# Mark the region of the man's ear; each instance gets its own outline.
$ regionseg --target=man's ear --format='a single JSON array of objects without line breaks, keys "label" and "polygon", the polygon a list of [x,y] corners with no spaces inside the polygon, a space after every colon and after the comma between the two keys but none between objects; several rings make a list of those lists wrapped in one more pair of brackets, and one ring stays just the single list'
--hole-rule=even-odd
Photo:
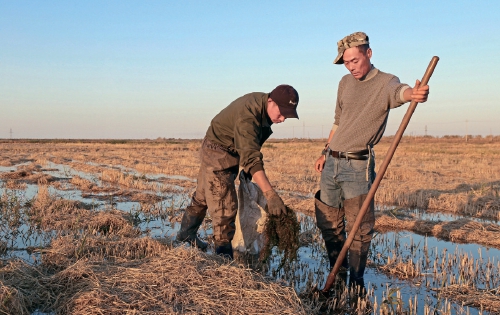
[{"label": "man's ear", "polygon": [[368,48],[366,52],[366,53],[369,59],[370,58],[371,60],[372,54],[372,49],[370,48]]}]

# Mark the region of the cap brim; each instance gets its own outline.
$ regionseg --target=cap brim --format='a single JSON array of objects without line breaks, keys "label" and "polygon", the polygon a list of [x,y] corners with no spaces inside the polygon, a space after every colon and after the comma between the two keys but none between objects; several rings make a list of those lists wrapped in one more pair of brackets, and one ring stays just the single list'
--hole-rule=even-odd
[{"label": "cap brim", "polygon": [[342,64],[344,63],[343,58],[343,54],[347,49],[355,47],[366,44],[370,45],[368,41],[358,41],[360,42],[352,43],[347,47],[344,47],[341,52],[339,52],[336,58],[333,63],[336,64]]},{"label": "cap brim", "polygon": [[284,116],[286,118],[296,118],[298,119],[299,117],[296,110],[296,107],[284,106],[278,106],[280,110],[280,114]]},{"label": "cap brim", "polygon": [[336,64],[343,64],[343,52],[340,52],[336,58],[333,63]]}]

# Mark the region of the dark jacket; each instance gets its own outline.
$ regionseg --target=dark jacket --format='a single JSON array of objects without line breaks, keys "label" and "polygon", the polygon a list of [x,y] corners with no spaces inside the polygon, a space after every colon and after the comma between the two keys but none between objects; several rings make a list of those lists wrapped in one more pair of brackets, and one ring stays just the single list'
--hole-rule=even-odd
[{"label": "dark jacket", "polygon": [[267,114],[267,101],[269,97],[268,93],[253,92],[245,95],[235,100],[212,119],[210,126],[207,131],[206,137],[210,142],[218,144],[227,149],[228,152],[239,155],[240,159],[240,165],[244,171],[253,175],[257,170],[263,170],[263,156],[260,150],[263,144],[269,137],[272,133],[271,126],[272,123]]}]

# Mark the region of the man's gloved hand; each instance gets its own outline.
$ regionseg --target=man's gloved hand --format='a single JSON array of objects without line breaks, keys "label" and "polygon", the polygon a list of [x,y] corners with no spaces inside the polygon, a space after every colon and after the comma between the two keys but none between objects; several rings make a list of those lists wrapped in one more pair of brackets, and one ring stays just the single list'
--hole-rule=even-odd
[{"label": "man's gloved hand", "polygon": [[287,212],[286,207],[283,201],[276,192],[272,189],[265,192],[264,191],[264,195],[267,201],[267,206],[269,214],[276,216],[279,216],[286,213]]}]

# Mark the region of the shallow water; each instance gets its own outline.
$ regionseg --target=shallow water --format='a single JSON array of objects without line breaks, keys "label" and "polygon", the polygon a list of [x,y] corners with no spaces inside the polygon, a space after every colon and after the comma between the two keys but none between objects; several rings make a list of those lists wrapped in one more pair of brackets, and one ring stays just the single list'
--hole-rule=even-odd
[{"label": "shallow water", "polygon": [[[459,263],[454,263],[449,266],[447,262],[445,268],[440,268],[438,263],[437,273],[433,274],[434,261],[460,260],[464,255],[473,260],[479,271],[486,272],[489,268],[492,275],[487,282],[484,276],[478,275],[474,284],[479,289],[500,287],[500,281],[498,277],[500,266],[500,250],[492,248],[486,248],[473,244],[457,244],[407,232],[402,233],[393,232],[379,235],[373,240],[369,260],[369,264],[365,272],[365,285],[371,297],[371,303],[377,301],[379,306],[384,301],[388,301],[388,291],[399,292],[403,307],[408,307],[410,298],[414,304],[416,298],[419,314],[423,314],[424,304],[431,309],[438,310],[444,307],[443,301],[433,289],[442,286],[443,279],[449,283],[452,277],[456,283],[460,283]],[[294,287],[299,292],[303,292],[314,283],[318,289],[324,287],[329,270],[329,263],[324,250],[320,241],[300,248],[298,261],[292,273],[282,270],[277,273],[271,268],[270,274]],[[425,256],[431,262],[426,268],[422,267],[423,276],[407,280],[402,280],[378,270],[377,265],[384,265],[388,256],[402,257],[403,261],[411,260],[425,267]],[[479,310],[473,308],[463,307],[458,303],[451,303],[452,314],[479,314]],[[275,269],[281,261],[276,255],[272,265]],[[493,268],[487,267],[493,264]]]},{"label": "shallow water", "polygon": [[453,221],[461,219],[465,217],[465,216],[455,214],[436,212],[432,212],[422,211],[418,209],[402,209],[398,212],[409,215],[415,219],[419,220],[436,221],[443,221],[441,222]]},{"label": "shallow water", "polygon": [[[76,170],[66,165],[48,162],[45,169],[41,169],[44,173],[57,178],[63,189],[58,189],[52,186],[47,187],[50,195],[65,199],[80,201],[96,211],[101,211],[117,209],[135,215],[137,227],[148,235],[159,238],[175,235],[178,228],[175,223],[171,223],[168,215],[153,215],[142,212],[141,202],[127,201],[121,196],[114,196],[113,192],[95,193],[84,193],[76,188],[68,182],[75,175],[90,181],[97,185],[101,182],[96,175]],[[4,258],[17,257],[35,264],[40,258],[38,252],[32,252],[33,248],[42,248],[47,246],[53,238],[57,236],[57,231],[46,232],[35,228],[23,220],[17,227],[13,228],[0,223],[0,240],[6,244],[7,248]],[[156,194],[164,199],[154,204],[159,213],[165,212],[169,209],[178,209],[184,206],[189,198],[184,192],[175,194],[144,190],[126,189],[130,192],[138,192]],[[35,184],[27,184],[24,189],[6,189],[0,179],[0,195],[10,194],[12,199],[22,207],[33,200],[38,195],[39,186]],[[28,165],[28,162],[10,167],[0,167],[1,172],[15,172],[20,165]]]},{"label": "shallow water", "polygon": [[462,219],[466,219],[482,223],[498,224],[497,220],[490,219],[476,218],[459,214],[447,213],[435,212],[437,211],[430,212],[418,209],[399,209],[397,213],[409,215],[415,219],[419,220],[432,221],[438,221],[445,222],[454,221]]},{"label": "shallow water", "polygon": [[[372,243],[369,265],[365,273],[365,281],[372,303],[376,301],[380,305],[384,300],[389,301],[392,297],[388,296],[390,288],[399,293],[402,302],[406,308],[410,299],[417,299],[419,313],[423,313],[424,304],[436,310],[444,306],[433,288],[438,287],[443,280],[460,282],[459,262],[465,257],[473,261],[480,271],[490,271],[494,273],[488,278],[479,275],[475,283],[478,288],[490,288],[500,286],[498,276],[499,270],[500,251],[475,244],[457,244],[408,232],[392,232],[376,235]],[[89,205],[93,205],[94,210],[120,209],[136,217],[136,226],[146,234],[154,238],[174,237],[179,228],[179,208],[186,207],[189,197],[185,194],[162,194],[161,192],[147,191],[159,195],[164,199],[154,205],[157,212],[151,213],[144,213],[140,202],[127,201],[115,196],[111,193],[84,194],[67,183],[63,190],[49,186],[49,193],[66,199],[77,200]],[[320,234],[316,227],[314,218],[303,214],[298,214],[302,232],[308,231],[309,239],[299,250],[298,259],[290,268],[277,270],[281,260],[275,249],[266,274],[273,277],[278,281],[293,286],[298,293],[306,291],[313,286],[320,288],[324,286],[329,270],[327,257]],[[35,264],[41,258],[31,248],[47,246],[56,234],[54,231],[45,232],[34,229],[24,221],[14,229],[1,224],[0,239],[7,244],[7,250],[1,258],[18,257]],[[388,257],[399,258],[406,262],[410,260],[420,266],[423,276],[416,279],[402,280],[379,271],[377,266],[386,264]],[[100,181],[97,175],[74,170],[65,165],[50,163],[46,166],[51,169],[43,172],[59,178],[63,184],[76,175],[89,180],[98,185]],[[28,204],[38,193],[38,185],[28,184],[24,190],[11,190],[0,186],[0,195],[11,194],[22,204]],[[455,220],[464,217],[447,214],[418,212],[414,210],[405,210],[419,216],[418,219],[448,221]],[[211,240],[212,230],[206,219],[199,232],[202,238]],[[468,311],[457,304],[452,304],[452,314],[464,314]],[[161,175],[145,174],[149,180],[160,180],[169,176]],[[8,172],[15,171],[17,167],[0,167],[0,172]],[[469,314],[480,314],[477,309],[469,308]],[[448,260],[454,262],[452,265],[440,262]]]},{"label": "shallow water", "polygon": [[192,178],[180,175],[168,175],[164,174],[144,173],[138,172],[137,170],[122,165],[116,164],[118,165],[109,165],[90,162],[86,162],[86,164],[94,166],[106,167],[109,168],[118,169],[127,173],[135,176],[140,177],[144,176],[146,179],[151,180],[160,180],[163,178],[183,180],[188,181],[194,182],[197,180]]}]

